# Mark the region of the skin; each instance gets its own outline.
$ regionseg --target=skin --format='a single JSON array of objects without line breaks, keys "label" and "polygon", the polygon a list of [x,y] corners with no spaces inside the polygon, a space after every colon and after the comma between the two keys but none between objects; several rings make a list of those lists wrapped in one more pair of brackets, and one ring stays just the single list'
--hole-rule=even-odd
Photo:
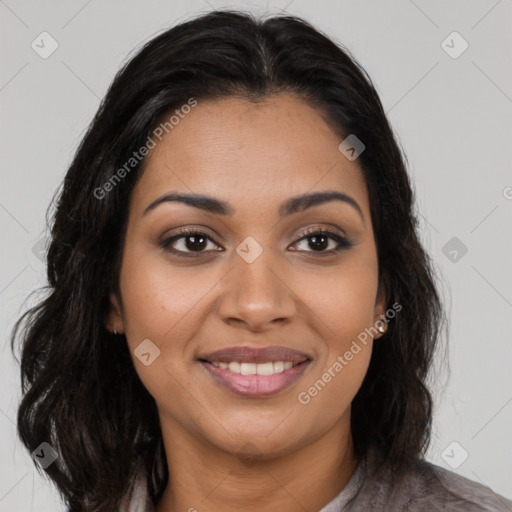
[{"label": "skin", "polygon": [[[365,329],[375,325],[387,309],[378,278],[378,264],[366,185],[358,161],[349,161],[338,149],[341,139],[317,110],[292,93],[282,93],[257,104],[236,98],[200,102],[146,157],[144,172],[132,194],[120,276],[121,301],[112,294],[107,328],[125,333],[132,353],[144,339],[150,339],[162,352],[148,367],[134,357],[135,369],[158,406],[170,478],[156,512],[199,511],[318,511],[344,488],[356,468],[350,426],[350,405],[367,371],[373,343],[372,339],[306,406],[296,396],[311,387]],[[196,360],[198,354],[238,345],[257,347],[280,345],[311,353],[313,361],[293,386],[271,397],[250,398],[238,396],[216,383]],[[179,202],[164,202],[143,216],[146,206],[170,191],[210,195],[230,203],[235,212],[231,217],[210,213]],[[292,196],[331,189],[351,196],[359,205],[363,215],[346,202],[331,201],[279,219],[278,206]],[[174,234],[179,227],[195,227],[213,239],[197,251],[185,236],[163,250],[157,241]],[[302,235],[309,228],[331,229],[350,240],[353,246],[328,255],[338,244],[330,238],[320,248]],[[235,250],[250,235],[264,250],[256,260],[248,264]],[[190,258],[172,255],[171,248],[193,254]],[[240,454],[258,454],[250,463]]]}]

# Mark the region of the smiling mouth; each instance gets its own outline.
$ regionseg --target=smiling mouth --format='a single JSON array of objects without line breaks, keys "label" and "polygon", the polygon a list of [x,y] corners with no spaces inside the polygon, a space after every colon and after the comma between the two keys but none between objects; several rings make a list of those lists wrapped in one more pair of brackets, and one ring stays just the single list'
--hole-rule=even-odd
[{"label": "smiling mouth", "polygon": [[260,397],[274,395],[287,389],[299,379],[312,361],[308,358],[299,362],[285,361],[268,361],[259,363],[232,361],[215,361],[211,362],[203,359],[198,359],[202,366],[211,377],[225,388],[238,395],[249,397]]},{"label": "smiling mouth", "polygon": [[223,369],[227,369],[231,372],[243,375],[271,375],[280,373],[293,367],[301,363],[294,363],[290,361],[278,361],[272,362],[272,361],[261,363],[256,363],[238,362],[234,361],[232,362],[210,362],[214,366]]}]

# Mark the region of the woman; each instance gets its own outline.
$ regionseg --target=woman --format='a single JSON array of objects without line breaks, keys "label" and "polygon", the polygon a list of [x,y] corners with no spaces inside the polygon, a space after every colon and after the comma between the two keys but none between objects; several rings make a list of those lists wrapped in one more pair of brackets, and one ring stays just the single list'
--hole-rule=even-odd
[{"label": "woman", "polygon": [[365,510],[454,511],[512,510],[512,503],[485,487],[424,461],[432,420],[432,398],[425,384],[444,318],[430,260],[419,241],[411,187],[402,156],[370,79],[348,53],[301,19],[288,16],[259,21],[241,12],[214,12],[176,26],[149,42],[117,75],[68,170],[54,215],[48,257],[49,296],[19,320],[12,339],[20,338],[23,397],[17,418],[20,437],[57,486],[71,511],[343,511]]}]

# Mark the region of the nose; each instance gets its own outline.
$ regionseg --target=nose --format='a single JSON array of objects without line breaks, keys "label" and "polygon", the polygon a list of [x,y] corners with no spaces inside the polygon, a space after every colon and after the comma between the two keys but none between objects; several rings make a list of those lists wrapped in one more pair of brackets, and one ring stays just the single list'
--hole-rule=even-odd
[{"label": "nose", "polygon": [[254,332],[263,331],[289,322],[297,312],[297,299],[289,283],[285,282],[284,273],[271,262],[271,258],[266,258],[266,250],[254,262],[248,263],[236,255],[235,267],[226,277],[226,286],[220,302],[219,313],[224,322],[236,327],[241,327]]}]

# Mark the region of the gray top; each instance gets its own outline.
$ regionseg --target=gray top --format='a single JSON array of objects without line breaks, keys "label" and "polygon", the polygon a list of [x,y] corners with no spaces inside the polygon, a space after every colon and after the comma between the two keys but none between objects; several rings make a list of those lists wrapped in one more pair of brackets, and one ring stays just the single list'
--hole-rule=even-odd
[{"label": "gray top", "polygon": [[[354,473],[345,487],[335,498],[322,508],[319,512],[389,512],[512,512],[512,501],[500,496],[485,486],[421,459],[411,463],[400,480],[392,482],[393,469],[388,465],[378,466],[379,456],[376,450],[370,449],[366,458],[360,461]],[[154,508],[148,501],[144,486],[137,485],[130,501],[120,512],[154,512]]]}]

